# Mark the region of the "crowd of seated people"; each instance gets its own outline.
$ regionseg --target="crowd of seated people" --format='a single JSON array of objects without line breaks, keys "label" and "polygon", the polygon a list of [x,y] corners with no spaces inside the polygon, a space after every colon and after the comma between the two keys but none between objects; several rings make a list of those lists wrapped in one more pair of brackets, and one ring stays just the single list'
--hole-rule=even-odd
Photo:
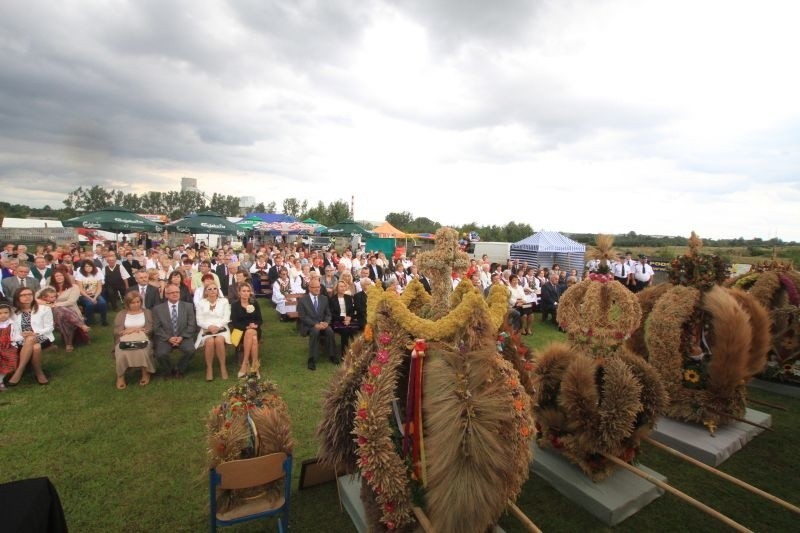
[{"label": "crowd of seated people", "polygon": [[[145,386],[158,370],[165,376],[184,377],[195,351],[203,351],[207,380],[213,380],[216,365],[222,378],[227,379],[226,354],[231,345],[238,357],[238,376],[258,367],[263,318],[256,296],[267,296],[258,286],[267,282],[271,301],[282,321],[298,319],[300,332],[315,337],[309,347],[309,368],[316,365],[317,340],[341,339],[328,355],[336,363],[345,353],[351,337],[366,325],[366,290],[373,282],[401,294],[413,280],[419,280],[430,294],[432,281],[420,270],[414,254],[389,257],[384,253],[311,251],[298,244],[284,242],[236,251],[226,245],[215,250],[183,244],[173,248],[125,243],[82,250],[78,247],[44,247],[31,250],[21,245],[6,245],[0,255],[3,278],[0,297],[0,333],[6,321],[9,328],[7,337],[0,336],[0,383],[17,384],[28,367],[39,384],[49,382],[42,366],[42,350],[55,343],[55,331],[68,353],[88,343],[99,314],[100,327],[108,326],[108,314],[120,303],[122,308],[113,318],[114,350],[118,389],[127,388],[126,375],[131,368],[140,373],[139,384]],[[492,284],[501,286],[507,293],[511,326],[522,334],[531,334],[534,309],[554,320],[558,296],[580,278],[574,270],[567,274],[558,265],[537,269],[523,261],[492,263],[486,258],[472,260],[467,268],[453,273],[453,287],[466,280],[487,297]],[[318,307],[324,298],[325,317],[315,316],[314,301]],[[3,319],[3,303],[9,309],[9,319]],[[311,295],[311,287],[319,287],[319,297]]]}]

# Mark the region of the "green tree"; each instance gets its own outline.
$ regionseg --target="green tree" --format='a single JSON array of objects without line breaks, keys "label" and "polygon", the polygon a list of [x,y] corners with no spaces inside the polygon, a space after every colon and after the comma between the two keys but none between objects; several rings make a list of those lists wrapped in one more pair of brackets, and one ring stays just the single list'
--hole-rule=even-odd
[{"label": "green tree", "polygon": [[292,197],[286,198],[283,202],[283,213],[290,216],[297,218],[301,216],[307,209],[307,202],[305,199],[301,204],[296,198]]},{"label": "green tree", "polygon": [[209,204],[209,209],[218,213],[226,217],[231,217],[238,216],[240,212],[239,199],[238,197],[230,195],[225,195],[214,193]]},{"label": "green tree", "polygon": [[79,211],[95,211],[110,206],[112,203],[114,190],[108,191],[104,188],[98,185],[94,185],[87,189],[79,188],[71,192],[63,202],[65,207]]},{"label": "green tree", "polygon": [[342,200],[338,200],[333,202],[328,206],[327,217],[328,222],[322,222],[326,225],[333,225],[337,223],[351,218],[350,207],[348,203]]},{"label": "green tree", "polygon": [[395,227],[403,231],[411,231],[411,226],[414,221],[414,217],[409,211],[404,211],[399,213],[391,212],[386,216],[385,220]]},{"label": "green tree", "polygon": [[265,209],[262,211],[266,213],[272,213],[270,214],[276,213],[276,201],[272,201],[267,204]]},{"label": "green tree", "polygon": [[317,206],[311,208],[304,214],[307,215],[303,218],[309,218],[313,219],[322,224],[326,225],[330,225],[328,222],[328,209],[322,201],[319,201]]}]

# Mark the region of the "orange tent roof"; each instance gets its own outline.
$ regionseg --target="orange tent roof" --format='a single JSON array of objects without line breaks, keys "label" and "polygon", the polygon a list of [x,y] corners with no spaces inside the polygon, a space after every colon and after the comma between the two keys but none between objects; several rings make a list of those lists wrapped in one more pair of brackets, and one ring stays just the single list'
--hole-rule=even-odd
[{"label": "orange tent roof", "polygon": [[396,228],[387,221],[384,221],[382,224],[372,229],[371,231],[376,234],[380,237],[387,238],[405,238],[410,236]]}]

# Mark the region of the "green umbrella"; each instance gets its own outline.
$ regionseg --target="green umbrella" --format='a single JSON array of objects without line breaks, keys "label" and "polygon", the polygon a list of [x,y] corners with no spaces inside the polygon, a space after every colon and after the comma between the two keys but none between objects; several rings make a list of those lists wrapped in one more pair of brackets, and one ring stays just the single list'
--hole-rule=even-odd
[{"label": "green umbrella", "polygon": [[224,217],[217,213],[212,211],[203,211],[188,216],[182,219],[172,222],[166,226],[168,231],[176,231],[181,233],[192,234],[234,235],[243,236],[245,232],[243,228],[229,221]]},{"label": "green umbrella", "polygon": [[112,206],[63,221],[63,226],[68,227],[80,227],[90,229],[96,229],[118,233],[147,232],[163,232],[164,226],[158,223],[138,215],[130,210],[120,207]]},{"label": "green umbrella", "polygon": [[323,235],[340,236],[351,236],[355,234],[359,234],[365,236],[372,235],[371,231],[364,228],[352,220],[345,220],[327,228],[328,229],[322,232]]},{"label": "green umbrella", "polygon": [[327,227],[324,225],[311,218],[309,218],[302,221],[303,223],[308,224],[314,226],[314,233],[321,233],[327,230]]}]

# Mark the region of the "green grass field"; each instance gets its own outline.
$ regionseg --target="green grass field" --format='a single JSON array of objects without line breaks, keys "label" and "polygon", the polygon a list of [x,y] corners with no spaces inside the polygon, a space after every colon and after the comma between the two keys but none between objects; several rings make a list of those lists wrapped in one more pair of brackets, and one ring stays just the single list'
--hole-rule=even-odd
[{"label": "green grass field", "polygon": [[[205,417],[232,381],[204,382],[202,354],[198,352],[184,380],[155,379],[146,387],[139,387],[137,374],[130,374],[126,391],[115,390],[110,327],[95,327],[91,345],[78,347],[71,355],[60,349],[45,352],[45,367],[52,384],[39,387],[28,374],[19,386],[0,395],[0,482],[48,475],[59,491],[71,532],[151,531],[202,531],[207,529],[207,489]],[[318,447],[313,434],[321,415],[321,397],[335,369],[327,360],[321,360],[315,373],[305,369],[307,340],[298,336],[292,323],[280,323],[271,308],[262,302],[266,322],[262,350],[262,373],[276,382],[291,411],[295,442],[291,530],[299,532],[336,532],[353,530],[348,516],[339,510],[336,489],[332,483],[301,491],[296,490],[301,461],[314,457]],[[797,414],[800,401],[753,390],[751,396],[790,407],[790,412],[772,411],[774,432],[761,435],[722,466],[725,471],[797,504],[800,487],[798,475],[800,431]],[[797,529],[798,519],[789,512],[654,449],[646,447],[642,462],[668,476],[671,483],[756,531],[788,531]],[[609,529],[532,474],[517,503],[544,531],[601,531]],[[616,528],[621,531],[724,531],[726,527],[667,494]],[[536,322],[533,337],[526,337],[534,348],[563,337],[553,327]],[[509,515],[500,524],[508,531],[523,531],[519,522]],[[261,531],[263,522],[235,527],[232,531]],[[235,361],[227,369],[235,377]]]}]

